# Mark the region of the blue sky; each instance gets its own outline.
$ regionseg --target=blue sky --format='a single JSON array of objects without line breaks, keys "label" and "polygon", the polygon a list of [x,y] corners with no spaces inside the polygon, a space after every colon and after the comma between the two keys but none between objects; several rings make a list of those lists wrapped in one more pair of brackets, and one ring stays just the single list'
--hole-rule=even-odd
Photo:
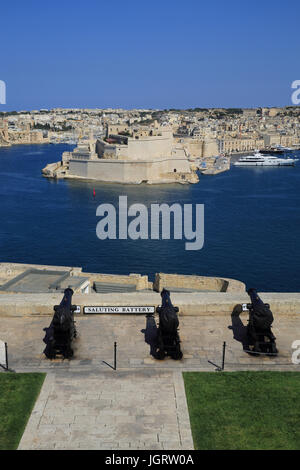
[{"label": "blue sky", "polygon": [[300,1],[242,0],[214,1],[186,0],[116,1],[89,0],[78,2],[52,0],[52,2],[28,1],[2,2],[0,9],[0,42],[1,46],[0,79],[7,83],[7,105],[0,105],[0,110],[49,108],[58,106],[67,107],[178,108],[203,107],[242,107],[291,105],[291,83],[300,78],[300,38],[299,27]]}]

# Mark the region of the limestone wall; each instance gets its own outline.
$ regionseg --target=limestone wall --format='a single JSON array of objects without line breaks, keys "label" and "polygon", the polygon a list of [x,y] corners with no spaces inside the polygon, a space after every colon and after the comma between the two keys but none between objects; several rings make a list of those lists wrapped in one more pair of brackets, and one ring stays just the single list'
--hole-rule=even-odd
[{"label": "limestone wall", "polygon": [[[122,161],[107,159],[103,159],[87,161],[70,161],[68,177],[78,177],[90,179],[95,179],[100,181],[109,182],[125,183],[138,184],[142,182],[148,182],[155,183],[185,181],[180,179],[180,174],[183,173],[187,175],[186,182],[198,182],[196,174],[192,173],[188,161],[184,158],[172,158],[158,161]],[[195,176],[194,181],[189,181],[188,176]]]},{"label": "limestone wall", "polygon": [[203,152],[202,156],[203,158],[217,155],[219,154],[218,144],[216,139],[205,139],[203,145]]},{"label": "limestone wall", "polygon": [[[81,267],[69,267],[63,266],[43,265],[32,264],[14,263],[8,263],[2,262],[4,263],[0,263],[0,285],[5,283],[28,270],[29,269],[36,269],[56,271],[68,271],[74,275],[78,275],[83,272]],[[1,295],[3,293],[0,291]]]},{"label": "limestone wall", "polygon": [[183,142],[192,158],[202,158],[203,154],[203,140],[193,139],[187,139]]},{"label": "limestone wall", "polygon": [[[112,284],[134,284],[137,290],[152,289],[152,283],[149,283],[148,276],[134,273],[127,275],[92,273],[83,273],[81,267],[47,266],[49,265],[22,264],[20,263],[0,263],[0,285],[4,284],[10,280],[30,269],[35,269],[51,271],[63,271],[61,272],[69,271],[71,275],[79,276],[81,275],[85,278],[89,278],[90,284],[91,286],[95,281]],[[7,294],[7,291],[0,291],[1,295]],[[17,295],[23,295],[22,293]]]},{"label": "limestone wall", "polygon": [[81,178],[88,178],[88,166],[89,162],[81,160],[74,161],[76,160],[70,160],[69,163],[69,169],[68,174],[70,175],[77,176]]},{"label": "limestone wall", "polygon": [[153,287],[158,293],[165,287],[181,288],[192,289],[197,289],[201,291],[230,292],[245,292],[245,284],[239,281],[231,279],[225,278],[211,277],[191,275],[170,274],[160,273],[156,273]]},{"label": "limestone wall", "polygon": [[152,160],[164,158],[171,156],[173,142],[173,138],[172,134],[167,134],[162,136],[144,137],[139,137],[139,139],[131,138],[128,139],[128,154],[130,159],[139,160]]},{"label": "limestone wall", "polygon": [[[172,133],[165,132],[163,135],[149,136],[135,136],[137,137],[127,139],[128,143],[126,146],[119,143],[110,144],[102,140],[98,140],[96,146],[96,150],[99,156],[106,159],[134,160],[143,161],[147,160],[150,161],[170,157],[172,152],[173,140]],[[119,136],[115,136],[116,140]]]},{"label": "limestone wall", "polygon": [[42,169],[42,174],[47,177],[57,177],[57,175],[59,171],[62,166],[62,163],[65,163],[65,161],[60,161],[62,162],[57,162],[48,164],[45,168]]},{"label": "limestone wall", "polygon": [[97,140],[96,147],[96,151],[99,157],[99,158],[108,159],[114,159],[127,160],[128,158],[128,149],[127,145],[113,144],[106,143],[105,141],[101,140]]},{"label": "limestone wall", "polygon": [[99,282],[113,284],[134,284],[137,290],[141,290],[145,289],[152,288],[152,283],[149,283],[147,275],[142,275],[133,273],[129,275],[102,274],[94,273],[85,273],[83,274],[88,277],[92,286],[94,282]]}]

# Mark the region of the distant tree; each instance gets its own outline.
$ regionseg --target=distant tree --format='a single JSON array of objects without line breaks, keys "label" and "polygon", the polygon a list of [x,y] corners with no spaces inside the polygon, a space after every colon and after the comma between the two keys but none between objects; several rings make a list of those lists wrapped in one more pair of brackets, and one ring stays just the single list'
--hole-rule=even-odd
[{"label": "distant tree", "polygon": [[33,125],[33,129],[42,130],[49,130],[51,129],[50,124],[46,123],[47,124],[36,123]]},{"label": "distant tree", "polygon": [[72,125],[66,125],[66,123],[64,123],[59,127],[53,126],[53,127],[48,123],[43,124],[39,123],[35,123],[33,126],[33,129],[42,130],[51,130],[55,132],[58,132],[69,131],[73,129]]},{"label": "distant tree", "polygon": [[190,108],[186,110],[189,112],[206,112],[210,111],[206,108],[201,108],[198,107],[194,108]]},{"label": "distant tree", "polygon": [[20,114],[16,111],[8,111],[6,112],[1,112],[0,115],[3,116],[16,115]]},{"label": "distant tree", "polygon": [[228,108],[224,111],[228,114],[243,114],[243,110],[240,108]]},{"label": "distant tree", "polygon": [[118,135],[130,137],[132,137],[132,134],[128,131],[122,131],[118,133]]}]

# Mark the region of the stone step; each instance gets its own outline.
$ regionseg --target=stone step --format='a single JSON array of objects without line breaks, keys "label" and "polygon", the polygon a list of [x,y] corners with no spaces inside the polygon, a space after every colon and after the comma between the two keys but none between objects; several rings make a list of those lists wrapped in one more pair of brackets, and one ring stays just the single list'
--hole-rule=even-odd
[{"label": "stone step", "polygon": [[94,282],[94,290],[98,293],[120,292],[135,292],[136,290],[136,285],[134,284],[117,284],[97,282]]}]

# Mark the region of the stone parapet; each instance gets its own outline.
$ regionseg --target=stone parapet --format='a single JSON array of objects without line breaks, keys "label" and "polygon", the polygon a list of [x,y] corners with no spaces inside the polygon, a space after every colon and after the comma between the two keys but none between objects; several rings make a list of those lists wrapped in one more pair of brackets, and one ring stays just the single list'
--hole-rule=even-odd
[{"label": "stone parapet", "polygon": [[156,273],[153,287],[155,291],[160,292],[163,288],[192,289],[203,291],[230,292],[245,292],[245,284],[237,280],[226,278],[212,277],[192,275],[170,274],[160,273]]},{"label": "stone parapet", "polygon": [[[179,307],[179,315],[188,316],[230,316],[235,304],[249,303],[249,296],[244,292],[234,292],[230,293],[214,292],[206,292],[204,293],[173,293],[171,297],[173,304]],[[62,293],[36,294],[9,294],[3,293],[0,297],[0,316],[53,315],[53,306],[59,304],[62,298]],[[82,294],[74,294],[72,303],[81,307],[81,312],[84,306],[157,306],[161,304],[161,298],[159,293],[153,292],[132,292],[132,293]],[[295,317],[300,315],[300,293],[258,293],[263,301],[270,304],[273,314],[280,316],[291,316]]]},{"label": "stone parapet", "polygon": [[2,262],[4,263],[0,263],[0,285],[6,282],[23,273],[29,269],[35,269],[57,271],[68,271],[72,275],[78,275],[83,272],[81,267],[69,267],[63,266],[43,265],[32,264],[14,263],[8,263]]}]

